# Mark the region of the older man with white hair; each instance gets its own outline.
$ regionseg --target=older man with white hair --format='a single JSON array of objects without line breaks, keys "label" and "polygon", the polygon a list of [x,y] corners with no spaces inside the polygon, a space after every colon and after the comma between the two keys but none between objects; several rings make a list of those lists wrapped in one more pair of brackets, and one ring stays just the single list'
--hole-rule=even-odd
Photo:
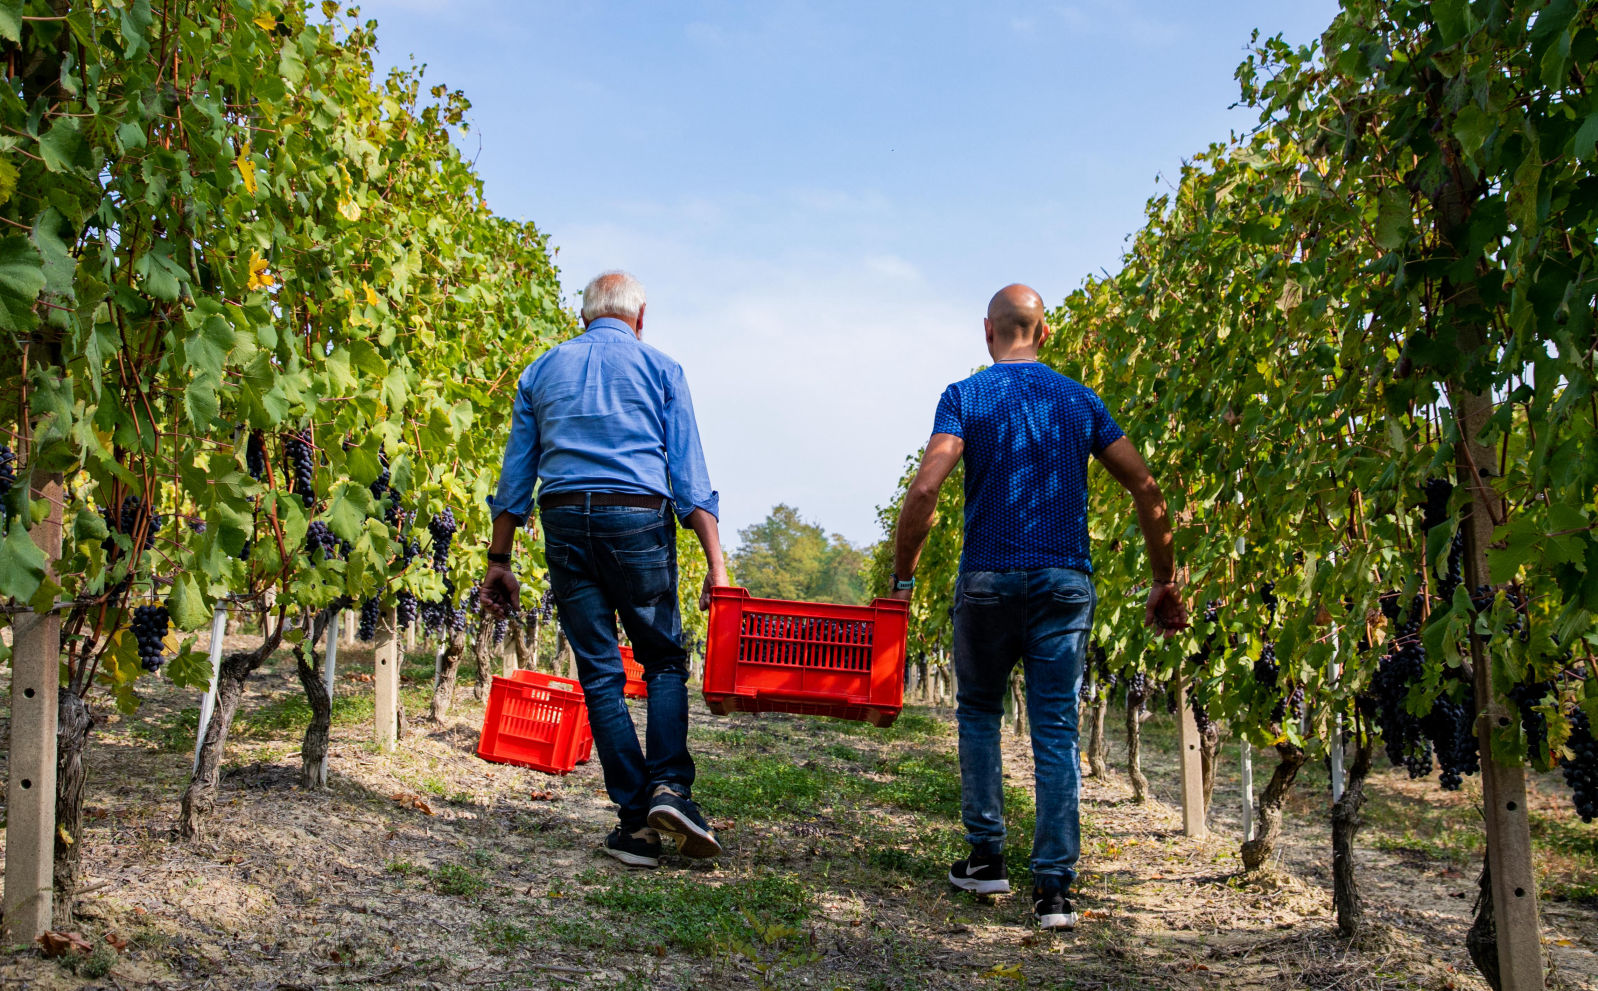
[{"label": "older man with white hair", "polygon": [[[630,867],[658,867],[662,832],[675,836],[681,854],[702,859],[722,853],[718,839],[690,797],[696,770],[687,746],[687,668],[677,596],[676,519],[696,532],[709,564],[699,608],[708,608],[710,588],[727,582],[718,529],[719,498],[709,481],[688,387],[679,363],[641,341],[646,307],[644,287],[628,273],[612,271],[599,275],[584,289],[582,311],[585,333],[548,351],[525,370],[518,381],[511,431],[496,495],[490,499],[494,522],[488,569],[481,586],[483,606],[493,613],[518,604],[519,584],[509,566],[514,535],[532,510],[535,492],[545,531],[546,561],[562,627],[573,648],[609,796],[619,806],[619,824],[604,841],[603,851]],[[623,693],[625,678],[615,629],[618,617],[633,647],[648,687],[646,748],[641,748]]]}]

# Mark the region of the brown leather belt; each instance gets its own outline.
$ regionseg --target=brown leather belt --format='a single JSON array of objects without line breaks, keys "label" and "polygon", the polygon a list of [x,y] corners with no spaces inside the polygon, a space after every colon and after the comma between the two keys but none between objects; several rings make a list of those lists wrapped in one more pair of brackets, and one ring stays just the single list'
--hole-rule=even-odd
[{"label": "brown leather belt", "polygon": [[640,495],[613,493],[557,493],[541,498],[539,504],[541,509],[588,506],[616,506],[655,509],[661,508],[667,501],[666,497],[655,495]]}]

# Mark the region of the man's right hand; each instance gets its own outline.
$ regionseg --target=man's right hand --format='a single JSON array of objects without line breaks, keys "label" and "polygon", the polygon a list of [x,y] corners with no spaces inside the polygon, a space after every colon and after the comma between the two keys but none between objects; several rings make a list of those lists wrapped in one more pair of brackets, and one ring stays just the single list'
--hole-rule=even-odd
[{"label": "man's right hand", "polygon": [[480,586],[480,605],[484,612],[497,617],[519,610],[519,595],[520,583],[508,565],[490,563]]},{"label": "man's right hand", "polygon": [[1189,626],[1188,613],[1178,588],[1174,583],[1156,583],[1151,587],[1147,601],[1145,625],[1160,630],[1162,636],[1168,637]]},{"label": "man's right hand", "polygon": [[703,581],[699,601],[700,611],[708,612],[711,600],[711,588],[727,586],[729,582],[726,570],[723,568],[710,570]]}]

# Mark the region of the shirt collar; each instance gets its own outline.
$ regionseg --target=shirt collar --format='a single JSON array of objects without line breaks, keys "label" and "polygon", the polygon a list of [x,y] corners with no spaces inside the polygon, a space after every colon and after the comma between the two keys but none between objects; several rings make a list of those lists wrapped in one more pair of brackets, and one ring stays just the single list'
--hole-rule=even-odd
[{"label": "shirt collar", "polygon": [[631,338],[637,339],[635,333],[626,323],[619,319],[611,317],[601,317],[590,322],[587,327],[586,332],[591,333],[602,330],[618,331]]}]

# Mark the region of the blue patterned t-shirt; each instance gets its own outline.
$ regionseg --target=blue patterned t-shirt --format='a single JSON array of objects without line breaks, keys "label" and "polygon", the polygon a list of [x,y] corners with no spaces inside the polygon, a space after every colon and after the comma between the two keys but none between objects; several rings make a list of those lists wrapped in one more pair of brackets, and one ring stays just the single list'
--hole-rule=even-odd
[{"label": "blue patterned t-shirt", "polygon": [[965,502],[962,572],[1020,570],[1061,567],[1092,573],[1086,512],[1088,459],[1124,435],[1096,392],[1038,362],[998,363],[946,388],[938,405],[932,431],[964,438]]}]

